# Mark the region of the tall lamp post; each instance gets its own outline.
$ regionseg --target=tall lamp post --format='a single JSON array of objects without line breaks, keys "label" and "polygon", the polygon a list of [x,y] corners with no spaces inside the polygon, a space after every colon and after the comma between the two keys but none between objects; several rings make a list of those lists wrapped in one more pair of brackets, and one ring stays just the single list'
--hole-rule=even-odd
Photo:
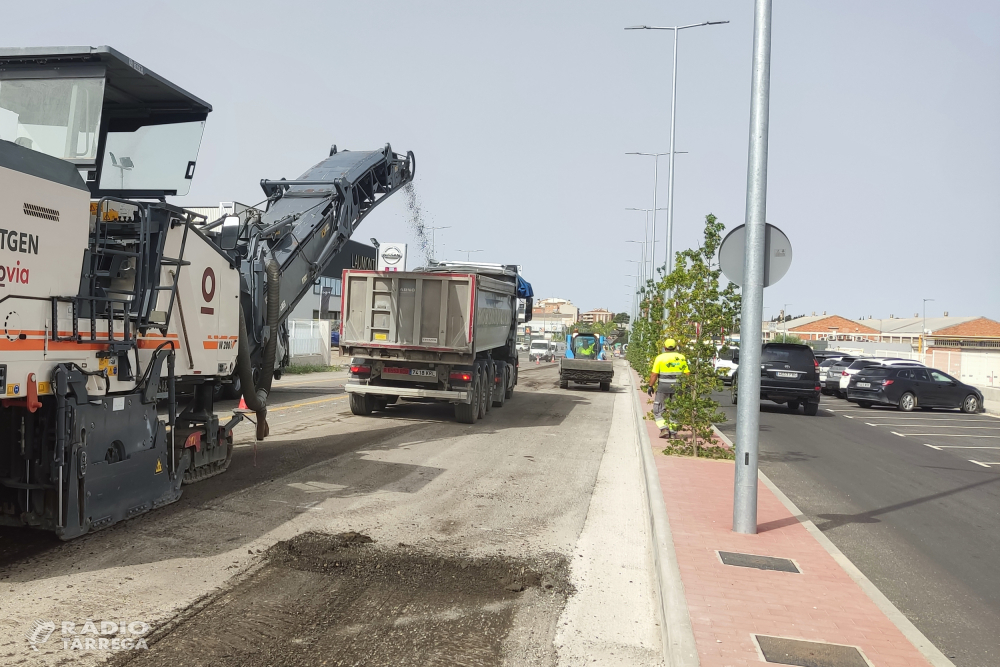
[{"label": "tall lamp post", "polygon": [[471,253],[483,252],[482,251],[481,249],[473,250],[463,250],[459,249],[461,250],[457,250],[457,252],[463,252],[467,253],[467,261],[471,261]]},{"label": "tall lamp post", "polygon": [[[650,269],[648,275],[655,278],[655,274],[653,270],[655,263],[655,258],[654,258],[656,227],[655,219],[656,211],[661,210],[665,210],[665,208],[656,208],[656,182],[657,178],[656,169],[656,164],[654,161],[654,192],[653,196],[654,202],[654,206],[650,209],[644,208],[626,207],[626,210],[637,211],[642,211],[646,213],[647,226],[649,221],[649,213],[653,212],[652,229],[651,238],[649,242],[649,259]],[[641,153],[628,153],[638,155],[652,155],[656,156],[665,155],[664,153],[659,154]],[[647,238],[649,230],[647,229],[644,233],[644,238]]]},{"label": "tall lamp post", "polygon": [[435,259],[435,230],[448,229],[452,226],[437,226],[435,227],[425,227],[425,230],[430,230],[432,233],[432,240],[431,259]]},{"label": "tall lamp post", "polygon": [[924,341],[924,337],[926,334],[926,303],[929,301],[935,301],[935,299],[931,299],[925,298],[923,301],[923,318],[921,334],[920,341],[921,341],[920,348],[920,353],[923,354],[925,348]]},{"label": "tall lamp post", "polygon": [[787,342],[787,309],[786,311],[788,305],[795,305],[790,303],[783,304],[782,312],[783,332],[782,343]]},{"label": "tall lamp post", "polygon": [[672,261],[673,200],[675,140],[676,100],[677,56],[679,30],[705,26],[726,24],[730,21],[708,21],[703,23],[680,26],[650,26],[646,25],[626,27],[625,30],[672,30],[674,35],[673,65],[671,105],[670,156],[668,194],[668,213],[666,255],[664,266],[665,274],[669,274]]}]

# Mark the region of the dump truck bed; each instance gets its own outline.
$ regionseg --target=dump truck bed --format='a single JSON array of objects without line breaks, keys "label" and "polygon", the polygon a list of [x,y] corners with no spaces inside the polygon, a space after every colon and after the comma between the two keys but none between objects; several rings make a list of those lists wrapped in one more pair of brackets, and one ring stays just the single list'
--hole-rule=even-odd
[{"label": "dump truck bed", "polygon": [[431,360],[470,363],[479,352],[506,346],[516,312],[516,283],[480,274],[463,272],[382,272],[345,270],[343,274],[341,348],[346,354],[375,355],[417,360]]}]

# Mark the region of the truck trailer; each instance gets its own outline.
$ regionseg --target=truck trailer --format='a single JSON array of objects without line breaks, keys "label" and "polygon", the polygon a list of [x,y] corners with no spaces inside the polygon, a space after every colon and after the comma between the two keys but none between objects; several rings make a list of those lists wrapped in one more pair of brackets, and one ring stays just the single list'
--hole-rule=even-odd
[{"label": "truck trailer", "polygon": [[385,272],[344,270],[342,281],[342,317],[340,337],[341,354],[352,357],[349,382],[346,386],[352,412],[358,416],[381,412],[398,400],[437,401],[453,403],[457,421],[470,424],[483,417],[491,407],[502,407],[506,399],[512,397],[519,373],[516,340],[518,299],[528,300],[524,315],[530,320],[532,288],[519,274],[516,266],[462,262],[434,262],[413,272]]}]

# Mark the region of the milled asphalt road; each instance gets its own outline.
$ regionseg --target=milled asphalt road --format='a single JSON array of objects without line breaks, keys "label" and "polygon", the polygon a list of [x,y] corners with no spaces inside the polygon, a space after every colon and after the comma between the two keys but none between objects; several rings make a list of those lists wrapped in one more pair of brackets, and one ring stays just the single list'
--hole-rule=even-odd
[{"label": "milled asphalt road", "polygon": [[[472,426],[456,423],[450,405],[401,403],[377,418],[351,416],[343,391],[344,374],[288,377],[276,384],[271,411],[271,439],[253,447],[251,425],[239,426],[232,465],[226,474],[186,487],[181,501],[65,544],[46,534],[0,530],[0,665],[27,660],[33,664],[96,664],[108,656],[96,650],[67,654],[57,633],[34,653],[24,637],[35,621],[142,621],[162,629],[178,613],[230,595],[233,583],[262,570],[269,548],[310,531],[337,534],[355,531],[374,539],[373,548],[391,550],[400,545],[439,557],[451,567],[478,560],[562,563],[568,585],[527,589],[520,595],[503,643],[504,664],[568,664],[588,646],[609,656],[609,665],[629,654],[631,664],[658,664],[659,636],[646,563],[648,543],[627,528],[649,524],[635,511],[628,517],[594,513],[593,500],[621,511],[643,507],[627,494],[641,496],[640,468],[628,459],[631,443],[608,438],[624,388],[602,393],[595,387],[558,390],[556,363],[524,368],[514,398]],[[613,554],[614,573],[597,579],[586,573]],[[197,645],[196,624],[179,625],[178,640]],[[575,589],[597,603],[565,608]],[[595,627],[608,633],[607,642],[586,634]],[[616,622],[629,624],[628,633],[615,633]],[[602,622],[607,609],[620,616]],[[185,653],[189,662],[198,663],[198,654]],[[229,651],[215,639],[214,650]],[[169,631],[158,641],[171,642]]]},{"label": "milled asphalt road", "polygon": [[[985,466],[980,463],[1000,462],[1000,420],[984,415],[966,415],[956,411],[902,413],[889,409],[864,409],[840,399],[824,397],[819,415],[790,414],[783,406],[761,401],[760,468],[929,639],[959,667],[983,667],[1000,663],[1000,465]],[[735,409],[726,393],[717,396],[729,421],[719,426],[732,439],[736,439]]]}]

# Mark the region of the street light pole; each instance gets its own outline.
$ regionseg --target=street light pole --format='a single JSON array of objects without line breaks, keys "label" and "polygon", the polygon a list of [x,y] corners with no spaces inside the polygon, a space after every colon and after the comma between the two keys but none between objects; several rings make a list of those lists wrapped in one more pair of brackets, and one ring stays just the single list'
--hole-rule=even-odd
[{"label": "street light pole", "polygon": [[787,342],[787,309],[786,311],[788,305],[795,305],[790,303],[785,303],[787,304],[783,304],[782,312],[783,330],[783,334],[782,343]]},{"label": "street light pole", "polygon": [[449,226],[439,226],[435,227],[425,227],[425,230],[430,230],[432,233],[432,240],[431,259],[435,259],[435,230],[438,230],[452,228]]},{"label": "street light pole", "polygon": [[626,27],[625,30],[673,30],[674,39],[671,115],[670,144],[670,159],[668,193],[668,212],[666,254],[664,265],[665,276],[669,274],[672,261],[673,202],[674,169],[676,112],[676,88],[678,44],[679,30],[712,25],[726,24],[730,21],[708,21],[703,23],[680,26],[649,26],[645,25]]},{"label": "street light pole", "polygon": [[765,236],[769,110],[770,47],[771,37],[771,0],[755,0],[755,19],[753,48],[746,217],[745,266],[742,290],[741,325],[741,367],[749,372],[738,373],[738,380],[737,429],[734,486],[733,531],[746,534],[757,534],[757,500],[760,403],[758,399],[760,390],[761,329],[765,262]]},{"label": "street light pole", "polygon": [[935,299],[929,299],[925,298],[923,301],[923,318],[921,335],[920,340],[921,341],[920,348],[920,353],[923,354],[925,348],[924,341],[924,337],[926,334],[926,303],[929,301],[935,301]]},{"label": "street light pole", "polygon": [[[652,277],[654,278],[653,271],[655,244],[655,220],[654,223],[654,237],[651,241],[648,237],[649,212],[653,211],[655,216],[655,210],[665,210],[665,208],[653,209],[626,207],[626,210],[637,211],[643,211],[646,215],[646,228],[644,232],[643,267],[641,271],[644,283],[646,278]],[[649,265],[648,270],[646,266],[647,260]],[[648,250],[648,261],[647,258],[647,248]]]},{"label": "street light pole", "polygon": [[479,252],[483,251],[479,249],[475,250],[463,250],[459,249],[461,250],[457,250],[457,252],[463,252],[467,253],[467,261],[471,261],[471,253]]}]

